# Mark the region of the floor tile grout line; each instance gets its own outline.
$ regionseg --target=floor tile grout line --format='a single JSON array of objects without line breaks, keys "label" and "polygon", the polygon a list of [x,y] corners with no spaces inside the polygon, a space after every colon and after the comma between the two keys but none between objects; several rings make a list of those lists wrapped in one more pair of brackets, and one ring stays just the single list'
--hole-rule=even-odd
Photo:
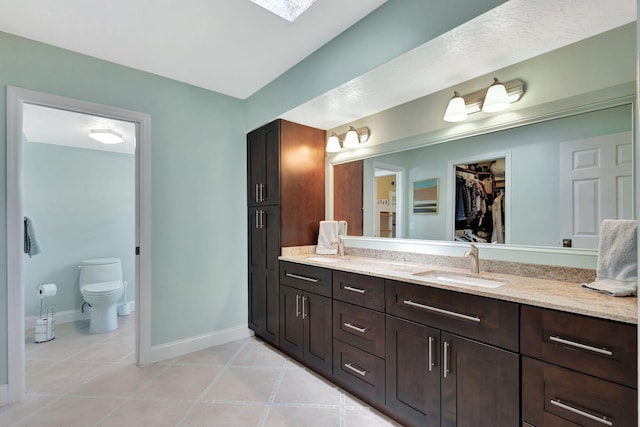
[{"label": "floor tile grout line", "polygon": [[288,360],[289,359],[285,358],[281,371],[274,385],[271,393],[267,401],[261,418],[259,422],[257,427],[264,427],[264,426],[269,415],[277,394],[284,379],[285,374],[287,370],[286,367]]},{"label": "floor tile grout line", "polygon": [[341,388],[340,393],[340,398],[339,413],[340,427],[345,427],[346,423],[346,398],[345,393]]},{"label": "floor tile grout line", "polygon": [[238,348],[234,354],[220,370],[209,384],[201,393],[196,400],[192,403],[183,416],[176,424],[176,427],[181,426],[184,422],[191,414],[193,410],[197,405],[199,403],[203,402],[204,398],[214,385],[218,383],[221,377],[238,357],[241,352],[248,346],[250,341],[249,339],[245,339],[245,342]]}]

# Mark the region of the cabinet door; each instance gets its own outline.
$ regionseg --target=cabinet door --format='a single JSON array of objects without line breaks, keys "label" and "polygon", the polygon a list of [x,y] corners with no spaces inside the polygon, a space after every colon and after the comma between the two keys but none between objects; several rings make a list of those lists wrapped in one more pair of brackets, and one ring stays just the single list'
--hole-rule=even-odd
[{"label": "cabinet door", "polygon": [[330,376],[332,373],[332,310],[331,299],[323,296],[304,292],[302,306],[302,316],[304,320],[304,360],[313,368]]},{"label": "cabinet door", "polygon": [[441,333],[435,329],[422,325],[390,316],[386,316],[386,406],[406,424],[418,426],[440,426],[440,362],[437,351]]},{"label": "cabinet door", "polygon": [[279,328],[279,276],[278,259],[280,247],[279,238],[279,206],[266,206],[257,208],[249,208],[248,225],[249,244],[248,251],[248,258],[249,268],[248,272],[249,318],[249,326],[257,335],[278,346]]},{"label": "cabinet door", "polygon": [[296,289],[280,285],[280,347],[296,357],[302,360],[304,352],[304,325],[302,317],[302,292]]},{"label": "cabinet door", "polygon": [[268,205],[279,204],[279,129],[278,122],[273,122],[249,133],[247,137],[247,160],[248,178],[247,183],[248,206]]},{"label": "cabinet door", "polygon": [[442,426],[475,427],[515,426],[520,423],[519,374],[519,358],[517,354],[443,332],[441,337],[442,343],[442,361],[441,365],[442,377],[441,391],[442,397],[441,408]]}]

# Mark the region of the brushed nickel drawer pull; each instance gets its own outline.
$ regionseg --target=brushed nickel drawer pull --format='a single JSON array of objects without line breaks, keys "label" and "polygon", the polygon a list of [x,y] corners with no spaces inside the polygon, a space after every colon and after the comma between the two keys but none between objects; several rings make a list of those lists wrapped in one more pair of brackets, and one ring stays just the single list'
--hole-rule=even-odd
[{"label": "brushed nickel drawer pull", "polygon": [[434,366],[433,359],[433,347],[434,339],[433,337],[429,337],[428,342],[428,364],[429,366],[427,371],[432,372]]},{"label": "brushed nickel drawer pull", "polygon": [[476,316],[471,316],[455,312],[434,307],[416,303],[410,300],[405,300],[404,304],[414,307],[446,315],[471,321],[480,323],[481,319]]},{"label": "brushed nickel drawer pull", "polygon": [[609,426],[613,426],[613,422],[609,420],[604,416],[597,416],[581,410],[573,407],[561,402],[559,399],[555,400],[551,399],[550,403],[561,408],[574,413]]},{"label": "brushed nickel drawer pull", "polygon": [[300,315],[300,305],[299,307],[300,299],[300,295],[296,294],[296,317],[297,319]]},{"label": "brushed nickel drawer pull", "polygon": [[308,298],[304,296],[302,296],[302,317],[303,321],[306,317],[308,317],[306,312],[305,309],[305,305],[307,302]]},{"label": "brushed nickel drawer pull", "polygon": [[609,356],[613,356],[613,352],[604,348],[599,348],[568,340],[562,338],[557,336],[551,336],[548,338],[552,341],[563,344],[582,349],[590,351]]},{"label": "brushed nickel drawer pull", "polygon": [[255,184],[255,199],[256,203],[260,203],[260,195],[259,187],[260,189],[260,184]]},{"label": "brushed nickel drawer pull", "polygon": [[343,289],[346,290],[362,294],[365,294],[367,290],[365,289],[356,288],[351,286],[347,286],[349,285],[345,286],[344,285]]},{"label": "brushed nickel drawer pull", "polygon": [[446,380],[448,373],[451,371],[449,370],[448,355],[449,343],[445,341],[443,344],[443,376]]},{"label": "brushed nickel drawer pull", "polygon": [[295,274],[291,273],[285,273],[286,277],[302,280],[314,283],[318,283],[319,279],[311,278]]},{"label": "brushed nickel drawer pull", "polygon": [[356,367],[355,367],[350,363],[345,363],[344,366],[346,368],[364,377],[365,377],[367,372],[366,370],[362,370]]},{"label": "brushed nickel drawer pull", "polygon": [[367,330],[367,328],[363,328],[356,326],[349,322],[345,323],[343,323],[344,326],[357,331],[364,334]]}]

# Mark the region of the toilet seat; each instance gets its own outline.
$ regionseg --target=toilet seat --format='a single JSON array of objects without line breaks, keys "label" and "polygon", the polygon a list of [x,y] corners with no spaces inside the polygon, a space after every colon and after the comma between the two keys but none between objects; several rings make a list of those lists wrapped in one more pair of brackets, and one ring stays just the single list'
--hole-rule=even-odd
[{"label": "toilet seat", "polygon": [[111,295],[120,292],[123,286],[123,281],[112,281],[110,282],[104,282],[88,284],[84,286],[82,290],[84,295],[93,296],[102,296]]}]

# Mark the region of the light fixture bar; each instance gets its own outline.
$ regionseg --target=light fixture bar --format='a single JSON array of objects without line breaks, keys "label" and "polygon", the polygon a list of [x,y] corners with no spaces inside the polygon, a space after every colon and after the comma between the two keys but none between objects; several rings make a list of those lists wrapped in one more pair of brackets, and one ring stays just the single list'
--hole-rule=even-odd
[{"label": "light fixture bar", "polygon": [[[337,135],[333,131],[327,141],[327,145],[326,152],[337,152],[341,150],[341,148],[352,148],[354,147],[345,146],[344,144],[347,133],[354,128],[350,126],[348,131]],[[368,127],[363,127],[354,129],[357,134],[358,139],[359,143],[363,143],[369,140],[370,135],[370,131]],[[343,146],[340,146],[340,142],[342,142]]]}]

